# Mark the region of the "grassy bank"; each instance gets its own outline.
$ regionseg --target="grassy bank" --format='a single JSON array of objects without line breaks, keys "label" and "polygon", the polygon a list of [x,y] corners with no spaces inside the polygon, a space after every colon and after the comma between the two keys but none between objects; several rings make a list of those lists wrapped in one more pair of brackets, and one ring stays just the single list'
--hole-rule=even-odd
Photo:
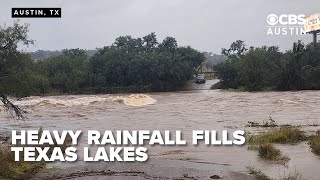
[{"label": "grassy bank", "polygon": [[19,162],[14,161],[14,154],[10,151],[10,147],[8,146],[0,146],[0,179],[3,180],[12,180],[25,179],[29,179],[33,176],[40,171],[45,168],[45,163],[43,162],[29,162],[17,161]]},{"label": "grassy bank", "polygon": [[[34,175],[43,170],[45,170],[46,165],[46,161],[34,162],[29,162],[23,161],[24,157],[23,153],[20,153],[20,157],[19,160],[21,161],[15,161],[15,157],[13,152],[11,152],[11,147],[8,142],[4,142],[6,143],[2,145],[0,143],[0,180],[14,180],[27,179],[31,179]],[[53,137],[54,144],[52,145],[41,145],[41,148],[48,147],[50,148],[46,154],[50,157],[53,152],[54,147],[60,147],[63,153],[64,153],[67,147],[69,147],[72,142],[70,137],[68,134],[65,141],[62,145],[58,145],[55,139]],[[39,139],[42,133],[42,128],[40,128],[39,131],[39,138],[38,136]],[[35,156],[39,155],[36,152]]]}]

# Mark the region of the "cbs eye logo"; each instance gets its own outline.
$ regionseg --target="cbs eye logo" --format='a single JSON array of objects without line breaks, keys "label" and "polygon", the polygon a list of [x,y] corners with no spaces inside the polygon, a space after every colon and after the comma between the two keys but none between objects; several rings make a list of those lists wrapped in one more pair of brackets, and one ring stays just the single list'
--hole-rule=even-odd
[{"label": "cbs eye logo", "polygon": [[267,16],[267,22],[270,26],[274,26],[278,24],[282,26],[293,25],[304,25],[305,23],[305,15],[301,14],[300,15],[288,14],[283,14],[279,16],[275,14],[271,14]]},{"label": "cbs eye logo", "polygon": [[277,23],[278,25],[278,16],[274,14],[269,14],[271,15],[268,15],[267,19],[267,23],[272,26],[276,25]]}]

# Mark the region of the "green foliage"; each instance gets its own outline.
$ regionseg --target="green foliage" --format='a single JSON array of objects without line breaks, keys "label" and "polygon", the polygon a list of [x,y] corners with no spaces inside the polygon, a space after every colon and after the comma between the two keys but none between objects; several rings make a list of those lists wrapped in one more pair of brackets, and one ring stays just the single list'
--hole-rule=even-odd
[{"label": "green foliage", "polygon": [[21,25],[16,21],[12,27],[0,27],[0,94],[4,94],[16,96],[18,97],[31,95],[40,91],[41,87],[44,87],[46,83],[46,79],[42,77],[38,74],[34,72],[34,63],[31,58],[29,54],[17,51],[18,44],[28,45],[33,43],[33,41],[28,39],[27,35],[28,31],[28,25]]},{"label": "green foliage", "polygon": [[244,52],[246,52],[248,50],[246,46],[242,40],[238,40],[236,41],[231,44],[229,49],[227,49],[223,48],[221,53],[226,56],[230,58],[238,58],[242,56]]},{"label": "green foliage", "polygon": [[10,147],[6,146],[0,146],[0,179],[8,180],[23,179],[29,179],[46,166],[43,162],[25,162],[21,161],[17,162],[14,159],[14,154],[10,151]]},{"label": "green foliage", "polygon": [[176,89],[182,86],[190,78],[194,71],[205,59],[203,54],[189,47],[178,47],[176,40],[172,37],[167,37],[159,45],[154,32],[144,37],[135,39],[130,36],[119,36],[111,46],[107,46],[99,50],[90,58],[86,55],[86,51],[78,49],[65,50],[62,54],[38,61],[36,64],[37,73],[44,75],[47,80],[37,84],[42,87],[49,87],[53,91],[57,91],[60,93],[69,93],[82,92],[86,90],[96,92],[109,92],[120,91],[124,89],[130,91],[164,91]]},{"label": "green foliage", "polygon": [[[89,80],[88,75],[88,57],[84,51],[79,49],[72,49],[68,50],[64,50],[62,54],[58,56],[51,57],[47,59],[37,62],[37,71],[46,77],[49,80],[45,83],[49,83],[50,88],[57,90],[61,93],[66,93],[75,92],[78,90],[87,86]],[[47,84],[43,84],[41,85],[47,87]]]},{"label": "green foliage", "polygon": [[215,66],[214,68],[217,72],[217,76],[220,80],[220,88],[227,89],[231,88],[235,89],[240,87],[239,75],[240,61],[237,59],[230,59],[223,63],[221,63]]},{"label": "green foliage", "polygon": [[[0,143],[0,180],[7,179],[13,180],[18,179],[16,180],[25,179],[32,179],[33,176],[37,173],[43,169],[45,169],[46,163],[45,161],[30,162],[24,161],[23,162],[24,156],[23,152],[19,154],[19,161],[15,161],[15,159],[14,152],[11,152],[11,146],[7,143],[9,142],[5,142],[2,146]],[[54,148],[57,147],[61,148],[62,152],[65,153],[66,148],[69,147],[72,141],[71,137],[68,135],[65,142],[61,145],[57,145],[56,139],[53,139],[54,143],[54,144],[50,145],[46,144],[37,146],[41,148],[49,147],[49,149],[47,153],[45,153],[49,156],[51,156]],[[39,139],[43,131],[41,127],[38,132],[38,137]],[[36,151],[35,156],[36,157],[39,155]]]},{"label": "green foliage", "polygon": [[[189,47],[178,47],[177,42],[174,37],[167,37],[159,44],[155,32],[138,39],[127,36],[118,37],[112,45],[89,53],[91,57],[88,56],[88,51],[77,49],[72,49],[54,52],[50,54],[46,51],[38,51],[32,54],[37,61],[33,61],[30,54],[22,53],[17,50],[18,44],[30,45],[34,42],[28,39],[28,25],[20,25],[17,21],[13,27],[0,27],[0,94],[16,96],[20,97],[35,94],[44,94],[49,92],[68,93],[75,93],[84,92],[87,90],[95,92],[103,92],[108,89],[113,92],[118,90],[125,89],[135,91],[164,91],[178,89],[191,77],[195,70],[205,59],[203,54]],[[48,57],[44,59],[39,59],[42,57]]]},{"label": "green foliage", "polygon": [[115,43],[111,46],[107,46],[100,50],[91,58],[89,63],[91,78],[91,86],[96,88],[118,86],[122,87],[135,86],[139,87],[148,86],[153,91],[164,91],[177,89],[183,85],[190,78],[194,71],[205,59],[203,54],[189,47],[178,47],[176,40],[174,38],[170,37],[165,38],[162,43],[158,44],[155,34],[152,33],[144,37],[135,39],[130,36],[121,37],[117,38]]},{"label": "green foliage", "polygon": [[[52,57],[61,55],[66,49],[60,51],[56,50],[51,51],[49,50],[38,50],[34,52],[32,52],[30,53],[33,60],[36,61],[46,59]],[[89,50],[85,49],[84,48],[85,53],[90,57],[91,57],[99,50],[97,49]]]},{"label": "green foliage", "polygon": [[299,41],[293,45],[292,50],[284,53],[280,52],[278,47],[274,46],[270,47],[255,48],[251,47],[247,52],[242,40],[241,42],[237,42],[232,45],[229,50],[223,49],[223,53],[229,57],[228,61],[219,64],[214,67],[217,72],[217,76],[221,79],[221,88],[241,88],[249,91],[272,90],[270,89],[279,90],[292,90],[315,89],[320,89],[320,79],[318,78],[320,74],[320,44],[315,45],[311,44],[306,46]]}]

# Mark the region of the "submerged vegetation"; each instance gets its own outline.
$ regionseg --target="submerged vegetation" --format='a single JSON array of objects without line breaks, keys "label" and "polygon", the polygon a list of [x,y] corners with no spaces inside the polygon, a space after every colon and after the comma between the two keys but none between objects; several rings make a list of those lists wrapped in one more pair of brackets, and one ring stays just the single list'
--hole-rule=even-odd
[{"label": "submerged vegetation", "polygon": [[249,174],[254,175],[254,177],[258,180],[272,180],[272,179],[259,170],[256,170],[256,169],[252,167],[248,167],[249,173]]},{"label": "submerged vegetation", "polygon": [[[260,170],[256,170],[256,169],[252,167],[248,167],[249,174],[253,175],[256,179],[257,180],[273,180],[273,179],[269,177],[261,171]],[[284,177],[280,178],[282,180],[303,180],[303,179],[302,175],[296,172],[292,173],[290,173]]]},{"label": "submerged vegetation", "polygon": [[309,138],[309,142],[310,148],[311,148],[313,153],[319,156],[320,156],[320,130],[319,130],[314,134],[316,135],[314,135]]},{"label": "submerged vegetation", "polygon": [[291,128],[311,127],[315,127],[320,126],[318,123],[314,122],[309,122],[305,124],[299,124],[295,125],[289,124],[278,124],[270,115],[267,120],[263,120],[261,124],[260,122],[248,121],[248,123],[244,126],[247,127],[265,128],[286,127],[289,128]]},{"label": "submerged vegetation", "polygon": [[287,156],[283,155],[282,154],[280,150],[276,148],[273,144],[269,143],[265,143],[258,146],[257,151],[258,149],[258,156],[263,159],[273,161],[287,161],[290,159]]},{"label": "submerged vegetation", "polygon": [[261,124],[257,122],[248,121],[248,125],[247,123],[246,127],[275,127],[279,126],[277,125],[275,120],[270,116],[269,116],[268,120],[263,121],[263,123]]},{"label": "submerged vegetation", "polygon": [[247,150],[253,150],[258,151],[258,156],[264,160],[273,161],[276,163],[285,163],[291,159],[287,156],[282,154],[280,150],[276,148],[273,143],[282,144],[294,144],[299,142],[304,141],[308,138],[305,133],[299,129],[295,127],[284,127],[278,128],[278,126],[273,119],[269,116],[269,121],[262,125],[258,123],[250,123],[251,127],[263,127],[272,128],[272,129],[261,133],[247,136],[247,141],[249,145]]},{"label": "submerged vegetation", "polygon": [[10,101],[6,95],[2,94],[0,94],[0,102],[2,102],[3,106],[8,113],[9,111],[9,114],[13,117],[14,117],[19,120],[22,119],[22,120],[24,119],[23,112],[19,107],[15,105]]},{"label": "submerged vegetation", "polygon": [[269,117],[269,123],[268,121],[263,124],[253,122],[249,122],[249,126],[248,124],[247,127],[256,127],[273,128],[270,130],[266,131],[256,134],[247,135],[248,150],[253,150],[258,151],[258,156],[263,159],[267,160],[284,162],[289,160],[289,157],[283,155],[279,149],[275,148],[273,144],[295,144],[304,141],[308,141],[311,150],[315,155],[320,156],[320,129],[313,135],[306,135],[306,133],[295,126],[285,125],[286,126],[277,125],[274,120],[271,121]]},{"label": "submerged vegetation", "polygon": [[248,144],[255,145],[266,143],[273,143],[288,144],[292,144],[297,143],[301,141],[303,141],[307,139],[307,137],[304,132],[298,129],[299,128],[286,127],[282,127],[278,129],[274,129],[257,135],[252,135],[248,137],[248,141],[250,143]]}]

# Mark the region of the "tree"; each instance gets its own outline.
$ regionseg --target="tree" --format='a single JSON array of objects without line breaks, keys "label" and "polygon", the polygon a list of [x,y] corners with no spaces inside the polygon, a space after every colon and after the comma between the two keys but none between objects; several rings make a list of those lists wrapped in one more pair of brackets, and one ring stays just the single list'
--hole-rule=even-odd
[{"label": "tree", "polygon": [[103,48],[90,59],[90,72],[92,79],[92,83],[93,87],[103,89],[101,88],[121,87],[125,88],[130,87],[134,89],[138,89],[141,87],[147,87],[151,90],[158,91],[165,91],[179,88],[190,78],[194,71],[205,59],[203,54],[189,47],[178,47],[176,40],[172,37],[165,38],[162,43],[158,44],[155,33],[151,33],[143,38],[143,45],[141,48],[141,38],[134,39],[129,36],[121,37],[117,38],[115,43],[111,46]]},{"label": "tree", "polygon": [[30,56],[20,52],[17,49],[19,44],[26,45],[33,44],[33,41],[29,39],[27,35],[28,31],[28,25],[20,25],[18,21],[13,23],[13,27],[0,26],[0,99],[2,102],[4,107],[18,118],[23,118],[23,116],[20,109],[9,101],[6,94],[14,94],[18,96],[22,96],[27,95],[32,87],[30,84],[32,84],[32,80],[30,78],[31,73],[29,69],[31,67],[32,63]]},{"label": "tree", "polygon": [[17,51],[18,44],[27,45],[33,44],[33,40],[30,40],[27,35],[28,31],[28,25],[20,25],[19,22],[15,22],[12,27],[0,27],[0,93],[8,95],[18,96],[18,97],[30,95],[40,90],[35,88],[34,83],[38,83],[33,78],[37,76],[33,70],[34,63],[31,58],[29,54]]},{"label": "tree", "polygon": [[238,40],[236,41],[231,44],[229,49],[227,49],[223,48],[222,50],[222,54],[225,55],[230,58],[238,58],[249,49],[246,48],[246,44],[245,46],[244,41]]},{"label": "tree", "polygon": [[[230,59],[226,62],[215,66],[218,76],[221,80],[222,88],[239,88],[244,87],[246,90],[253,91],[269,89],[282,90],[292,90],[315,89],[320,89],[320,81],[319,77],[320,73],[320,45],[310,44],[306,46],[300,41],[293,43],[292,49],[282,54],[279,50],[279,47],[275,46],[268,47],[264,46],[260,48],[250,48],[250,50],[235,56],[232,55],[233,50],[238,48],[231,48],[229,50],[225,50],[225,54],[228,54]],[[242,46],[234,46],[238,47]]]},{"label": "tree", "polygon": [[229,60],[218,64],[214,66],[215,71],[216,69],[217,76],[220,80],[221,86],[221,88],[233,88],[235,89],[240,87],[239,78],[240,61],[236,59],[231,59]]},{"label": "tree", "polygon": [[157,37],[156,39],[156,35],[153,31],[152,33],[143,37],[143,41],[145,49],[147,52],[152,51],[155,49],[158,44]]},{"label": "tree", "polygon": [[41,74],[48,78],[48,80],[52,89],[57,90],[61,93],[70,93],[78,91],[83,88],[89,86],[89,82],[88,63],[88,57],[84,50],[76,49],[63,50],[61,55],[48,58],[37,63],[37,71]]},{"label": "tree", "polygon": [[178,46],[177,43],[176,39],[172,37],[166,37],[163,41],[163,42],[159,44],[159,48],[161,52],[174,52],[174,50],[176,50]]}]

